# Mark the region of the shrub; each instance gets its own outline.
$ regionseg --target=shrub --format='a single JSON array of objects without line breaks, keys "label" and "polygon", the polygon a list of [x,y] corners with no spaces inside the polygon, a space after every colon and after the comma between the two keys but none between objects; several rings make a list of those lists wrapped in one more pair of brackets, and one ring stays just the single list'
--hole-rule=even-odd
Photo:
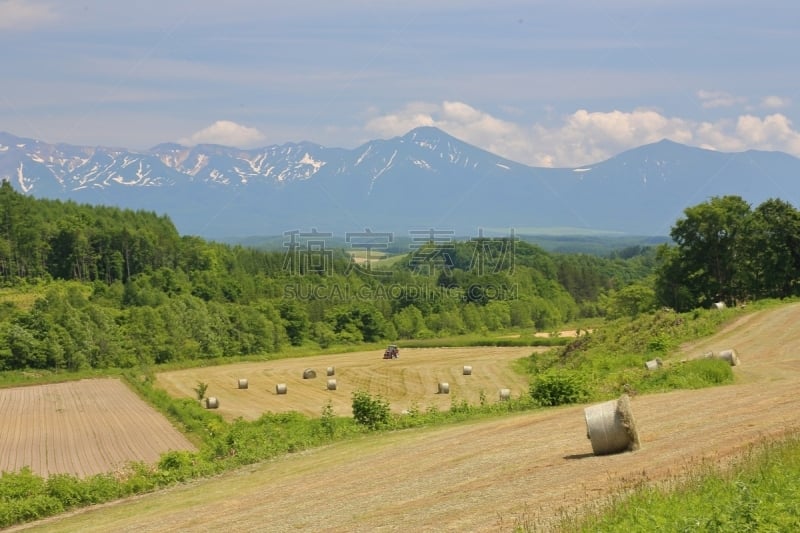
[{"label": "shrub", "polygon": [[159,472],[165,482],[179,481],[183,481],[191,477],[194,463],[194,454],[187,451],[180,451],[172,450],[162,455],[158,465]]},{"label": "shrub", "polygon": [[354,420],[359,424],[367,427],[370,429],[375,429],[388,424],[390,417],[389,402],[380,396],[373,397],[368,392],[361,390],[353,392],[352,399],[352,408]]},{"label": "shrub", "polygon": [[209,385],[206,383],[199,381],[197,387],[193,389],[196,393],[198,401],[199,400],[203,400],[205,396],[207,389]]},{"label": "shrub", "polygon": [[67,474],[56,474],[50,476],[46,482],[46,486],[48,495],[57,499],[63,503],[65,507],[71,507],[79,505],[84,502],[83,494],[84,490],[80,479]]},{"label": "shrub", "polygon": [[3,472],[0,476],[0,501],[5,501],[20,500],[44,493],[45,481],[41,476],[34,474],[30,468],[26,466],[16,473],[10,472]]},{"label": "shrub", "polygon": [[580,402],[587,396],[585,386],[576,374],[565,370],[550,370],[536,378],[531,386],[530,391],[531,396],[539,405],[547,407]]},{"label": "shrub", "polygon": [[324,435],[328,438],[332,439],[335,435],[336,430],[334,409],[333,411],[332,401],[328,400],[323,408],[320,420],[320,424]]}]

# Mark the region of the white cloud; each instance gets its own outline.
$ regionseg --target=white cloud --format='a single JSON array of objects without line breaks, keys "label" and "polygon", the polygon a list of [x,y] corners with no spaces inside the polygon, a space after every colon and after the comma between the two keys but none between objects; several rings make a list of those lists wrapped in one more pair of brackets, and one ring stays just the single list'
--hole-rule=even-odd
[{"label": "white cloud", "polygon": [[48,4],[22,0],[0,0],[0,29],[5,30],[26,30],[46,25],[55,20],[57,16],[52,7]]},{"label": "white cloud", "polygon": [[790,120],[782,114],[774,114],[761,118],[752,114],[722,119],[712,122],[667,116],[659,111],[648,109],[601,111],[578,110],[559,119],[552,125],[535,124],[523,125],[498,118],[462,102],[445,102],[440,104],[414,103],[394,113],[374,117],[365,124],[368,131],[385,136],[403,135],[416,126],[436,126],[458,138],[509,159],[536,166],[553,167],[575,167],[602,161],[625,150],[666,139],[685,144],[723,151],[740,151],[748,149],[777,150],[800,156],[800,133],[794,129]]},{"label": "white cloud", "polygon": [[788,99],[773,95],[766,97],[762,99],[760,107],[767,109],[776,109],[788,107],[790,105],[790,101]]},{"label": "white cloud", "polygon": [[790,121],[786,116],[779,114],[773,114],[763,118],[747,115],[739,117],[736,126],[736,132],[747,147],[768,150],[779,150],[788,152],[800,156],[800,133],[794,130]]},{"label": "white cloud", "polygon": [[702,90],[697,91],[697,96],[701,101],[702,108],[712,108],[731,107],[737,105],[744,104],[747,100],[742,97],[738,97],[722,91],[709,91],[700,89]]},{"label": "white cloud", "polygon": [[179,139],[179,143],[192,146],[199,144],[217,144],[227,146],[232,146],[242,148],[248,148],[257,146],[259,142],[263,141],[264,136],[258,129],[241,125],[231,121],[223,120],[219,120],[213,124],[193,134],[187,138]]},{"label": "white cloud", "polygon": [[[402,135],[417,127],[434,125],[434,120],[432,114],[436,112],[438,107],[434,104],[416,103],[410,103],[398,112],[379,116],[369,120],[366,125],[367,130],[385,137],[389,137]],[[376,113],[377,109],[373,109],[369,112]]]}]

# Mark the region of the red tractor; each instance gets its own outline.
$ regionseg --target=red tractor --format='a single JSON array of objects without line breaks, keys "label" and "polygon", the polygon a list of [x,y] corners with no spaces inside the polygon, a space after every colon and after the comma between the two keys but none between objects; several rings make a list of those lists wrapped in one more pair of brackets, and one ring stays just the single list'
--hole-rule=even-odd
[{"label": "red tractor", "polygon": [[383,359],[397,359],[399,356],[399,350],[397,345],[389,345],[384,352]]}]

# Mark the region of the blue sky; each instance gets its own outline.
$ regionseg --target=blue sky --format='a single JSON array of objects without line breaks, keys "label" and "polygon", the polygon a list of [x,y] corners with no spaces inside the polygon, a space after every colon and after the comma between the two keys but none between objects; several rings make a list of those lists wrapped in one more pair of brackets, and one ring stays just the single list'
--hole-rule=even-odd
[{"label": "blue sky", "polygon": [[370,139],[394,137],[420,125],[434,125],[463,140],[520,162],[541,166],[572,167],[600,161],[626,149],[667,138],[687,144],[728,151],[751,149],[780,150],[800,157],[800,59],[800,4],[790,1],[613,1],[577,2],[438,0],[369,1],[359,0],[277,2],[249,0],[174,0],[101,1],[0,0],[0,130],[49,142],[145,149],[162,142],[216,143],[246,148],[306,140],[333,147],[353,148]]}]

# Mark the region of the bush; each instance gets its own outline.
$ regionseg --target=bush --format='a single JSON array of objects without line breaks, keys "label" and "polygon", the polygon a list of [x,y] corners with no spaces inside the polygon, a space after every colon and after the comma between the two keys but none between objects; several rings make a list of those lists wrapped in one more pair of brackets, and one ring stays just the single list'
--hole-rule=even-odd
[{"label": "bush", "polygon": [[198,385],[197,386],[194,390],[196,392],[196,396],[198,400],[203,400],[205,396],[206,392],[208,388],[208,384],[200,381],[198,381]]},{"label": "bush", "polygon": [[63,512],[65,507],[55,497],[39,494],[22,500],[6,502],[0,500],[0,527],[6,527],[18,523],[31,521]]},{"label": "bush", "polygon": [[41,476],[34,474],[30,468],[26,466],[16,473],[12,472],[3,472],[0,476],[0,501],[8,501],[19,500],[42,494],[45,487],[45,481]]},{"label": "bush", "polygon": [[361,390],[353,392],[352,399],[352,406],[353,416],[356,422],[373,430],[388,424],[390,417],[389,402],[380,396],[373,397],[368,392]]},{"label": "bush", "polygon": [[552,370],[538,376],[531,386],[530,391],[531,396],[539,405],[547,407],[581,402],[587,395],[587,391],[583,383],[577,374],[564,370]]},{"label": "bush", "polygon": [[56,474],[50,476],[46,482],[47,492],[49,496],[53,497],[62,502],[65,508],[76,506],[82,504],[84,500],[83,494],[84,490],[80,479],[67,474]]}]

